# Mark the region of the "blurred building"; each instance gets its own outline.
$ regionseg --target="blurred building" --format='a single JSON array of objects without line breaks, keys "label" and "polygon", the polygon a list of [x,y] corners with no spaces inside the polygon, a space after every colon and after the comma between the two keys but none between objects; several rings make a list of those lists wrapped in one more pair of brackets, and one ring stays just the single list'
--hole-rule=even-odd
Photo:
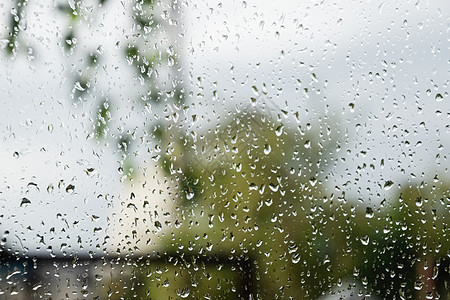
[{"label": "blurred building", "polygon": [[114,211],[111,218],[107,234],[110,238],[107,248],[107,253],[111,255],[142,254],[147,254],[164,249],[161,239],[167,235],[172,226],[176,226],[174,215],[176,212],[176,183],[173,178],[165,176],[161,170],[155,166],[151,166],[135,173],[131,184],[125,184],[119,197],[114,204]]}]

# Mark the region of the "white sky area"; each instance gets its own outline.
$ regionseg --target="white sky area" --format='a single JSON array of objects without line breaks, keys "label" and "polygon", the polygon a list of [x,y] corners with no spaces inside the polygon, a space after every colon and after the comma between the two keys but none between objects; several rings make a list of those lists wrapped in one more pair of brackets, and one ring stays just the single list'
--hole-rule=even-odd
[{"label": "white sky area", "polygon": [[[449,27],[448,0],[416,1],[383,1],[321,1],[190,1],[182,5],[181,37],[177,41],[185,87],[195,95],[189,99],[188,115],[195,114],[200,117],[200,122],[191,128],[199,130],[224,118],[224,114],[233,113],[237,105],[247,106],[254,94],[251,86],[267,91],[267,99],[289,112],[288,125],[297,126],[293,114],[298,111],[303,125],[313,120],[313,130],[318,130],[318,126],[331,127],[331,133],[337,136],[341,149],[332,154],[338,163],[328,167],[329,181],[325,183],[332,193],[337,185],[350,196],[375,205],[389,195],[383,188],[384,181],[391,180],[396,183],[391,192],[408,179],[420,182],[423,175],[445,177],[450,144],[448,139],[450,114],[448,101],[449,73]],[[26,28],[21,34],[21,53],[13,59],[1,54],[0,75],[0,232],[9,231],[8,244],[15,249],[28,248],[29,253],[46,253],[49,245],[57,254],[62,243],[67,244],[65,251],[81,253],[103,243],[105,236],[114,232],[113,212],[121,211],[119,197],[130,193],[119,181],[116,146],[97,144],[95,139],[87,139],[98,102],[94,101],[76,105],[69,99],[72,75],[85,68],[80,54],[66,55],[60,45],[68,22],[50,3],[45,4],[30,1],[27,8]],[[97,70],[97,93],[113,98],[128,110],[132,104],[129,100],[139,88],[140,84],[123,58],[123,48],[128,40],[132,41],[131,20],[127,17],[131,2],[109,1],[104,8],[86,5],[88,20],[77,27],[78,49],[98,49],[101,54],[101,70]],[[0,46],[5,47],[6,28],[12,3],[0,4]],[[364,163],[375,165],[375,169],[356,170]],[[75,186],[74,191],[65,192],[70,183]],[[29,199],[31,203],[20,206],[23,198]],[[46,192],[49,185],[55,186],[53,192]],[[87,168],[94,168],[94,172],[86,174]],[[26,57],[35,56],[31,63]],[[27,56],[28,46],[33,52]]]}]

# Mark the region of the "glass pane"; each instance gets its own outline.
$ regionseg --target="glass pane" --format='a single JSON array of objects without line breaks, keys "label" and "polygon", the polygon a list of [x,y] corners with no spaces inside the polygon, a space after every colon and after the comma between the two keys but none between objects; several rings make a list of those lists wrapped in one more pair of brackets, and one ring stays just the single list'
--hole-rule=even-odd
[{"label": "glass pane", "polygon": [[448,174],[449,140],[449,65],[448,44],[449,18],[447,1],[364,2],[288,1],[284,2],[140,0],[115,1],[99,0],[38,1],[14,0],[0,3],[0,107],[1,111],[0,226],[0,299],[79,299],[181,299],[448,299],[450,274],[450,178]]}]

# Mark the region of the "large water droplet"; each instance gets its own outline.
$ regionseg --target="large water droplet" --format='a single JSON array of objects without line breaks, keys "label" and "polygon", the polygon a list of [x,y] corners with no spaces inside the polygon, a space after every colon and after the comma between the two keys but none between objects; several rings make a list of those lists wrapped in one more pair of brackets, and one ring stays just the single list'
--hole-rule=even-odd
[{"label": "large water droplet", "polygon": [[421,290],[423,286],[424,283],[422,281],[418,280],[414,283],[414,289],[417,290]]},{"label": "large water droplet", "polygon": [[418,197],[415,202],[416,206],[418,207],[422,207],[423,203],[424,202],[422,197]]},{"label": "large water droplet", "polygon": [[282,134],[284,126],[282,125],[281,125],[277,127],[275,131],[276,135],[279,136]]},{"label": "large water droplet", "polygon": [[372,208],[368,207],[367,206],[366,211],[365,217],[368,218],[373,218],[374,216],[374,212]]},{"label": "large water droplet", "polygon": [[366,236],[361,237],[361,239],[360,239],[362,244],[366,246],[367,245],[369,244],[369,240],[370,240],[368,235],[364,235]]},{"label": "large water droplet", "polygon": [[21,208],[23,205],[31,204],[31,201],[28,199],[24,197],[25,198],[22,198],[20,205]]},{"label": "large water droplet", "polygon": [[390,180],[389,180],[387,181],[386,181],[384,185],[384,189],[387,190],[391,189],[394,184],[394,182]]},{"label": "large water droplet", "polygon": [[69,193],[73,193],[75,189],[75,186],[71,184],[69,184],[66,188],[66,192]]},{"label": "large water droplet", "polygon": [[189,287],[185,286],[181,291],[179,291],[178,295],[182,298],[187,298],[189,296],[190,292],[190,291]]},{"label": "large water droplet", "polygon": [[195,195],[195,193],[193,189],[194,188],[188,187],[187,191],[186,192],[186,196],[187,200],[191,200]]}]

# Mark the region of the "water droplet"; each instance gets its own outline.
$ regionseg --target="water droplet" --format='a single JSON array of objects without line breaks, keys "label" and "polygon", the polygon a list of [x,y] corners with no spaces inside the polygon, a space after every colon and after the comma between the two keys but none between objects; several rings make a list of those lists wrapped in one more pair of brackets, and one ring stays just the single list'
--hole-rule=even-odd
[{"label": "water droplet", "polygon": [[312,186],[315,186],[317,183],[317,178],[312,177],[309,181]]},{"label": "water droplet", "polygon": [[260,29],[263,30],[265,23],[264,21],[261,21],[259,24]]},{"label": "water droplet", "polygon": [[193,198],[195,195],[195,193],[192,187],[188,187],[187,191],[186,192],[186,199],[189,200],[193,199]]},{"label": "water droplet", "polygon": [[271,151],[271,146],[269,144],[265,144],[264,147],[264,154],[268,155]]},{"label": "water droplet", "polygon": [[365,217],[368,218],[373,218],[374,216],[374,212],[372,208],[368,207],[367,206],[366,211]]},{"label": "water droplet", "polygon": [[37,190],[38,192],[39,190],[39,188],[36,183],[32,182],[30,182],[27,184],[27,188],[33,188]]},{"label": "water droplet", "polygon": [[279,186],[280,185],[271,183],[270,182],[269,187],[273,192],[277,192],[279,188]]},{"label": "water droplet", "polygon": [[169,280],[167,279],[163,282],[162,286],[164,287],[168,287],[169,285]]},{"label": "water droplet", "polygon": [[162,229],[162,225],[159,221],[155,221],[154,224],[155,227],[157,231],[160,231]]},{"label": "water droplet", "polygon": [[85,91],[85,87],[84,89],[79,81],[77,81],[76,83],[75,81],[74,88],[80,91]]},{"label": "water droplet", "polygon": [[417,280],[414,285],[414,289],[417,290],[421,290],[423,286],[424,283],[422,281],[418,280]]},{"label": "water droplet", "polygon": [[252,90],[255,95],[255,96],[259,96],[259,92],[257,87],[256,86],[252,86]]},{"label": "water droplet", "polygon": [[390,180],[389,180],[385,182],[384,187],[385,190],[389,190],[394,184],[394,182]]},{"label": "water droplet", "polygon": [[22,198],[20,205],[21,208],[22,206],[27,204],[31,204],[31,201],[28,199],[24,197],[25,198]]},{"label": "water droplet", "polygon": [[350,111],[350,112],[354,112],[355,111],[354,107],[355,109],[355,104],[353,103],[349,103]]},{"label": "water droplet", "polygon": [[178,296],[180,296],[182,298],[187,298],[189,296],[190,292],[190,291],[189,287],[185,286],[181,291],[180,290],[178,294],[177,292]]},{"label": "water droplet", "polygon": [[370,240],[368,235],[364,235],[366,236],[361,237],[361,239],[360,239],[362,244],[366,246],[367,245],[369,244],[369,240]]},{"label": "water droplet", "polygon": [[282,134],[284,126],[282,125],[281,125],[277,127],[275,131],[276,135],[279,136]]},{"label": "water droplet", "polygon": [[417,207],[422,207],[423,203],[424,202],[422,197],[418,197],[418,199],[417,197],[415,203]]},{"label": "water droplet", "polygon": [[75,186],[71,184],[69,184],[66,188],[66,192],[69,193],[73,193],[75,189]]},{"label": "water droplet", "polygon": [[103,275],[99,274],[96,274],[95,277],[96,282],[97,281],[101,281],[103,279]]}]

